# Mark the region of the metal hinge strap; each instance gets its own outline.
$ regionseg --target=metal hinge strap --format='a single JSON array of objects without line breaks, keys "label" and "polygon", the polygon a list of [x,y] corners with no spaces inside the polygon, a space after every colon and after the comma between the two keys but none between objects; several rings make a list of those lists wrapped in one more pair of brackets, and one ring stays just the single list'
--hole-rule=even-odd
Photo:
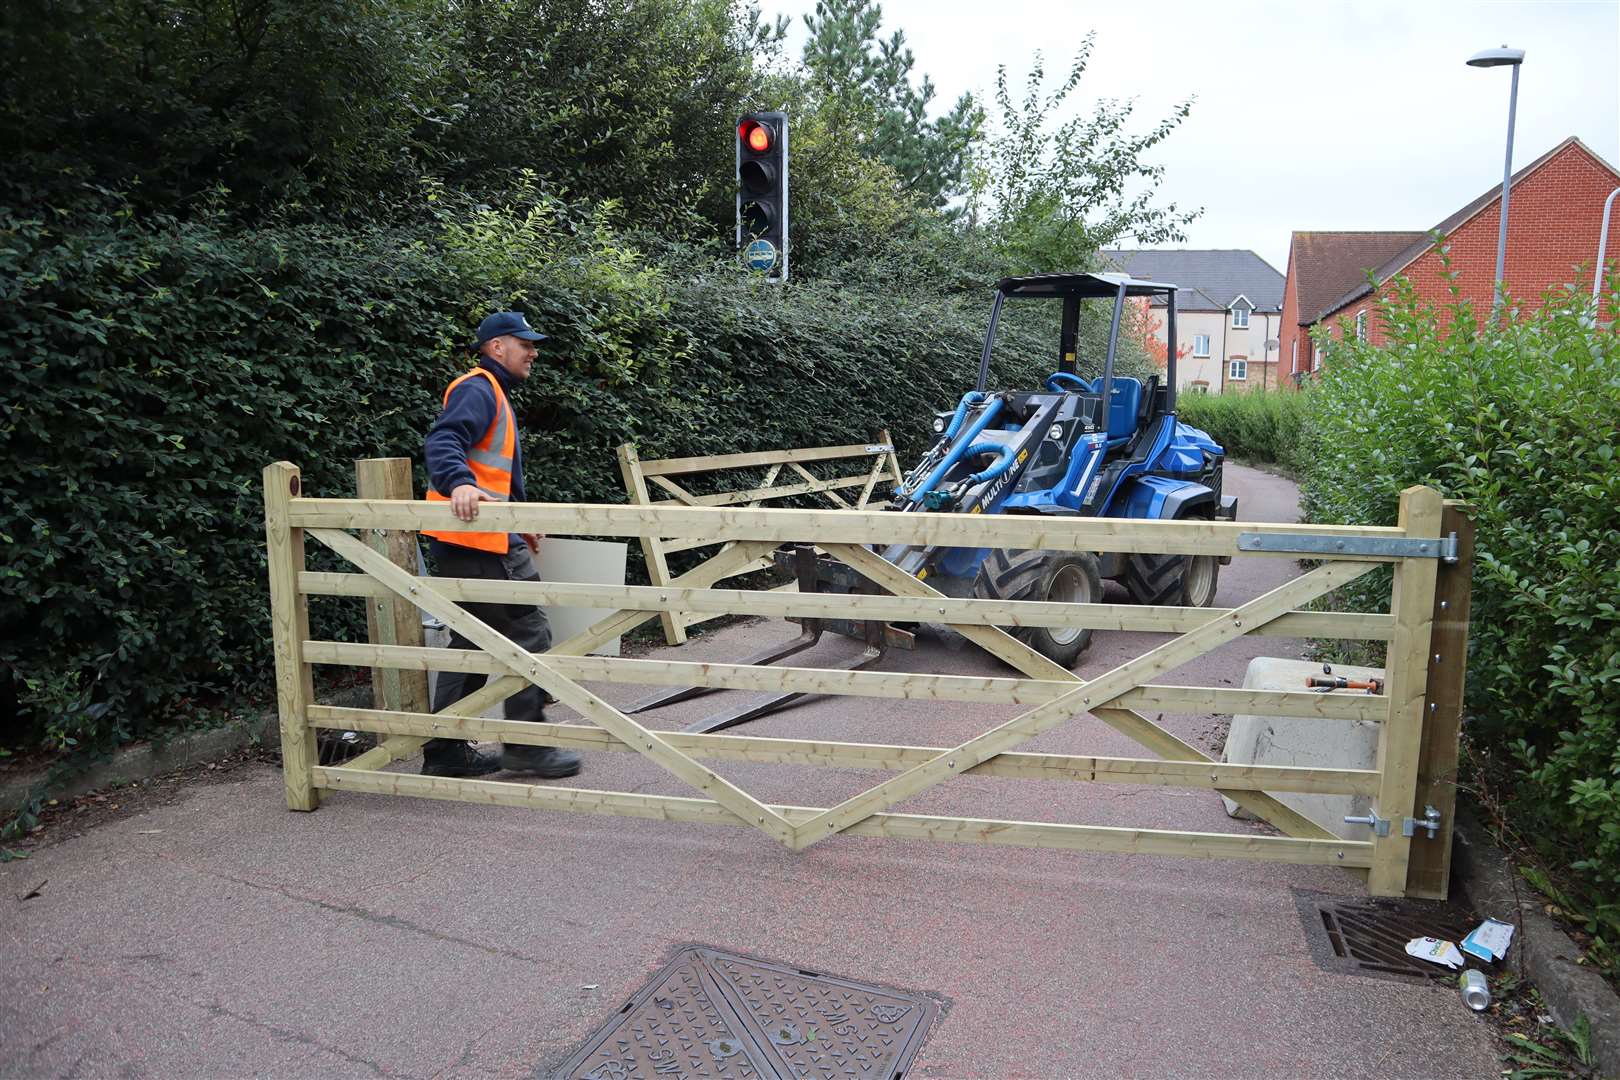
[{"label": "metal hinge strap", "polygon": [[1281,534],[1245,532],[1238,535],[1237,546],[1240,551],[1251,552],[1416,558],[1437,558],[1449,563],[1457,562],[1458,542],[1456,531],[1447,537],[1430,539],[1359,537],[1343,537],[1319,534]]}]

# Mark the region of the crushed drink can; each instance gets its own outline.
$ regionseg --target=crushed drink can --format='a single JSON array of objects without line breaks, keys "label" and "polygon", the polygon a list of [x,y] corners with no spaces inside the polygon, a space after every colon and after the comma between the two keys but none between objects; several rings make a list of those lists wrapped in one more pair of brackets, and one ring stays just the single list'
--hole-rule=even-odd
[{"label": "crushed drink can", "polygon": [[1491,1000],[1491,996],[1487,979],[1481,971],[1469,969],[1465,971],[1459,976],[1458,983],[1462,998],[1469,1008],[1477,1012],[1481,1012],[1487,1009]]}]

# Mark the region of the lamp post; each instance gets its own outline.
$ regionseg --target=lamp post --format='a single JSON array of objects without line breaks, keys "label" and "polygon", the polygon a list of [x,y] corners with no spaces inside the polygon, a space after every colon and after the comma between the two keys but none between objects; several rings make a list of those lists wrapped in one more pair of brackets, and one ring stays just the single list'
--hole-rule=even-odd
[{"label": "lamp post", "polygon": [[1493,318],[1501,306],[1505,261],[1513,141],[1519,72],[1525,55],[1524,50],[1510,48],[1504,45],[1499,48],[1480,51],[1465,61],[1470,66],[1486,68],[1506,65],[1512,67],[1512,73],[1503,182],[1502,187],[1498,246],[1493,291]]}]

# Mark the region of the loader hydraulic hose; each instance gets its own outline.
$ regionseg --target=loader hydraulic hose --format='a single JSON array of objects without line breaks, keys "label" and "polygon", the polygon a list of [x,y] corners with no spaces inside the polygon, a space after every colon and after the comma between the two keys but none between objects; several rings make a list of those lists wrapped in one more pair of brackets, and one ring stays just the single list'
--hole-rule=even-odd
[{"label": "loader hydraulic hose", "polygon": [[943,434],[944,441],[948,443],[956,437],[960,430],[970,405],[981,403],[986,397],[985,393],[978,391],[968,391],[963,397],[959,403],[958,407]]},{"label": "loader hydraulic hose", "polygon": [[917,489],[908,494],[912,503],[921,503],[927,493],[933,489],[950,469],[956,464],[978,436],[998,415],[1003,403],[1000,397],[990,399],[980,414],[968,426],[965,434],[930,473]]},{"label": "loader hydraulic hose", "polygon": [[1010,468],[1015,459],[1014,449],[1010,446],[987,442],[970,446],[964,453],[964,457],[971,458],[984,454],[998,454],[997,460],[984,469],[966,478],[964,484],[968,486],[984,482],[1000,476]]}]

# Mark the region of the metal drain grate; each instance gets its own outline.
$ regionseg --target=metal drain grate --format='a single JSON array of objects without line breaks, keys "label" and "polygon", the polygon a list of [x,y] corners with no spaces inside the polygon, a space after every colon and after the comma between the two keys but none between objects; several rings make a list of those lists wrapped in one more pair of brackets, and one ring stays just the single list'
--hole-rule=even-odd
[{"label": "metal drain grate", "polygon": [[939,1010],[929,998],[695,946],[684,949],[552,1075],[570,1080],[629,1080],[634,1077],[792,1078],[895,1080],[904,1074]]},{"label": "metal drain grate", "polygon": [[1431,936],[1459,942],[1480,920],[1466,909],[1453,903],[1347,898],[1295,889],[1294,895],[1311,952],[1318,966],[1329,972],[1403,978],[1454,978],[1449,969],[1406,955],[1405,944],[1415,937]]}]

